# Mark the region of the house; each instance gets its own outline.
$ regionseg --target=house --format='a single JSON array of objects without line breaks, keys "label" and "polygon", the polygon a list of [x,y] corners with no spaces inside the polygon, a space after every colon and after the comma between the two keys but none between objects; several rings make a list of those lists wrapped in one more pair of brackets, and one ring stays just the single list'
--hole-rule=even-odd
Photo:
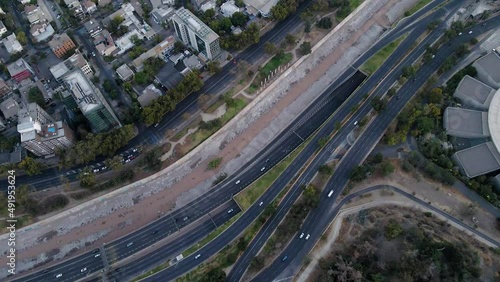
[{"label": "house", "polygon": [[76,46],[72,40],[66,33],[63,33],[59,35],[58,34],[53,37],[51,41],[48,42],[48,44],[51,49],[58,58],[62,58],[69,51],[75,48]]},{"label": "house", "polygon": [[186,67],[190,70],[192,71],[196,70],[200,70],[204,66],[201,62],[196,56],[193,55],[183,59],[183,62]]},{"label": "house", "polygon": [[4,35],[7,31],[6,27],[5,26],[1,20],[0,23],[0,37]]},{"label": "house", "polygon": [[83,2],[83,6],[86,12],[86,13],[91,14],[97,11],[97,6],[94,1],[89,0],[87,0]]},{"label": "house", "polygon": [[116,47],[113,39],[110,34],[108,30],[104,29],[105,30],[102,30],[101,34],[97,36],[94,40],[94,46],[95,44],[97,50],[101,55],[106,56],[112,56],[115,52],[119,52],[118,51],[117,47]]},{"label": "house", "polygon": [[84,12],[82,6],[78,0],[64,0],[65,3],[68,8],[73,14],[76,17],[80,17],[84,16]]},{"label": "house", "polygon": [[[138,14],[132,4],[128,3],[124,3],[120,9],[113,13],[104,20],[103,19],[103,23],[109,22],[113,19],[118,16],[122,17],[125,20],[119,25],[123,26],[127,26],[130,32],[136,30],[140,34],[139,38],[145,38],[149,41],[156,33]],[[119,39],[115,40],[118,41]]]},{"label": "house", "polygon": [[210,9],[216,10],[214,9],[218,6],[216,6],[216,2],[214,1],[209,1],[201,5],[200,10],[204,12],[205,12]]},{"label": "house", "polygon": [[47,40],[47,39],[55,33],[55,31],[51,25],[47,23],[43,22],[45,23],[40,23],[32,25],[30,29],[31,35],[35,38],[35,42],[39,42]]},{"label": "house", "polygon": [[151,12],[151,15],[154,21],[158,24],[162,24],[167,23],[169,18],[172,16],[175,11],[172,7],[162,6],[155,9]]},{"label": "house", "polygon": [[39,23],[47,22],[47,19],[43,10],[38,7],[39,6],[31,5],[26,5],[24,11],[28,20],[30,24],[31,25]]},{"label": "house", "polygon": [[150,85],[146,87],[142,93],[137,99],[140,104],[143,108],[150,105],[153,101],[162,96],[162,92],[153,85],[155,84],[150,84]]},{"label": "house", "polygon": [[16,61],[8,65],[7,68],[12,79],[19,83],[20,82],[25,79],[31,77],[34,73],[34,72],[30,65],[22,58],[21,58]]},{"label": "house", "polygon": [[236,6],[234,0],[229,0],[231,1],[224,2],[220,7],[222,15],[225,17],[230,17],[236,12],[240,11],[239,7]]},{"label": "house", "polygon": [[169,52],[174,48],[175,40],[174,36],[170,36],[146,52],[142,54],[137,58],[132,61],[132,65],[135,69],[137,71],[143,70],[142,69],[144,65],[144,61],[152,57],[157,57],[161,55],[164,55]]},{"label": "house", "polygon": [[7,51],[9,54],[13,54],[19,52],[20,52],[24,49],[23,48],[17,39],[15,34],[13,32],[12,34],[3,39],[2,42],[7,50]]},{"label": "house", "polygon": [[168,61],[158,72],[155,77],[155,81],[160,84],[165,88],[167,89],[171,89],[173,88],[179,83],[183,80],[183,75],[175,68],[174,64],[170,61]]},{"label": "house", "polygon": [[93,18],[88,21],[89,22],[84,23],[84,27],[88,34],[93,38],[97,37],[102,32],[102,28],[95,18]]},{"label": "house", "polygon": [[2,111],[3,115],[6,120],[13,118],[17,118],[18,112],[20,108],[18,103],[12,98],[8,98],[0,104],[0,110]]},{"label": "house", "polygon": [[132,78],[134,73],[133,72],[126,64],[124,64],[119,67],[118,67],[116,71],[121,80],[124,81],[128,80]]}]

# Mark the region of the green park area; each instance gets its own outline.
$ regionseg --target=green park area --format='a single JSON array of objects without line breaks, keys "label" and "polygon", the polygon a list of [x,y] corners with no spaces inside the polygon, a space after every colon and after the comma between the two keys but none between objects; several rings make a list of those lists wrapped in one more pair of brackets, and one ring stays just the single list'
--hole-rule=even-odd
[{"label": "green park area", "polygon": [[371,57],[361,66],[361,70],[370,75],[374,73],[383,63],[394,51],[406,37],[406,35],[405,35],[390,43],[383,48]]},{"label": "green park area", "polygon": [[271,72],[288,63],[293,59],[293,55],[290,53],[283,53],[275,55],[269,62],[268,62],[262,67],[259,73],[254,79],[250,86],[247,88],[246,92],[250,94],[251,94],[255,93],[260,85],[261,81],[265,81],[264,80]]}]

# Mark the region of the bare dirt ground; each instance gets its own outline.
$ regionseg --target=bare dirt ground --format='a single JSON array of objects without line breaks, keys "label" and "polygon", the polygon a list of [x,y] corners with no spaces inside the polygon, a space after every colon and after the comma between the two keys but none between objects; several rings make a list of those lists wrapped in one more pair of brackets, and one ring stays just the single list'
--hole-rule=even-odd
[{"label": "bare dirt ground", "polygon": [[[386,178],[376,175],[354,186],[351,191],[357,191],[377,185],[389,185],[397,187],[426,201],[457,218],[461,219],[463,223],[474,226],[480,231],[495,239],[500,241],[500,233],[496,228],[497,224],[495,217],[476,206],[460,194],[456,193],[453,189],[431,181],[417,174],[408,174],[400,170],[398,162],[394,161],[397,170]],[[319,259],[326,256],[335,251],[339,244],[347,244],[354,236],[358,236],[363,230],[368,229],[368,226],[361,226],[346,220],[346,218],[356,216],[360,210],[384,208],[390,206],[392,210],[398,210],[396,217],[407,213],[408,209],[416,212],[426,211],[421,206],[409,201],[406,197],[383,190],[379,190],[357,198],[346,204],[325,234],[310,254],[311,263],[303,268],[300,274],[296,277],[296,281],[312,281],[308,277],[314,272]],[[494,271],[500,264],[500,257],[495,257],[490,253],[483,251],[488,248],[476,238],[461,230],[461,226],[449,225],[452,227],[436,231],[439,235],[451,240],[465,241],[483,255],[482,262],[490,276],[494,276]],[[434,223],[441,222],[438,217],[434,216]],[[478,221],[474,223],[471,217],[475,217]],[[494,281],[487,279],[481,281]],[[470,208],[471,203],[474,208]]]},{"label": "bare dirt ground", "polygon": [[[259,110],[254,110],[246,120],[235,120],[236,130],[230,133],[231,137],[225,139],[224,146],[213,146],[202,156],[193,153],[194,160],[183,160],[179,166],[192,168],[188,171],[172,170],[161,176],[155,175],[137,182],[118,191],[102,196],[98,200],[59,214],[48,221],[38,223],[19,231],[18,235],[22,248],[18,249],[19,271],[28,269],[47,260],[47,254],[56,250],[57,255],[53,256],[54,261],[59,261],[68,253],[77,254],[113,240],[138,229],[162,215],[182,206],[210,189],[210,184],[219,172],[205,170],[207,162],[215,157],[222,157],[221,171],[232,172],[242,166],[244,152],[251,158],[250,152],[254,152],[271,140],[273,135],[283,127],[283,116],[289,118],[313,99],[351,62],[377,39],[382,31],[382,27],[389,23],[387,14],[393,4],[401,2],[410,3],[416,0],[388,0],[377,2],[364,2],[368,7],[344,29],[340,27],[321,47],[315,46],[311,55],[303,58],[304,66],[287,71],[283,82],[277,81],[281,86],[273,88],[276,98]],[[293,102],[296,109],[286,111]],[[268,126],[280,120],[281,125]],[[5,256],[0,261],[4,266]],[[392,12],[402,14],[404,10]],[[241,122],[251,122],[243,126]],[[384,3],[389,3],[382,9]],[[139,198],[136,193],[142,193]],[[271,93],[262,93],[267,96]],[[357,25],[361,27],[352,29]],[[217,140],[215,136],[211,141]]]}]

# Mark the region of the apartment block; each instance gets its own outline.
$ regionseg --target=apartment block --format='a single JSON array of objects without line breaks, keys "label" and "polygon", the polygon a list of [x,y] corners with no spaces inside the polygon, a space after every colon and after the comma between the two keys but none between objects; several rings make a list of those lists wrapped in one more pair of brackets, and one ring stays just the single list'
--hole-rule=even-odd
[{"label": "apartment block", "polygon": [[51,49],[58,58],[62,58],[67,52],[76,47],[76,46],[69,36],[65,33],[63,33],[59,35],[55,35],[51,41],[50,40],[48,44]]},{"label": "apartment block", "polygon": [[32,76],[34,72],[30,65],[22,58],[21,58],[14,62],[12,63],[7,66],[7,68],[12,79],[19,83],[21,81]]}]

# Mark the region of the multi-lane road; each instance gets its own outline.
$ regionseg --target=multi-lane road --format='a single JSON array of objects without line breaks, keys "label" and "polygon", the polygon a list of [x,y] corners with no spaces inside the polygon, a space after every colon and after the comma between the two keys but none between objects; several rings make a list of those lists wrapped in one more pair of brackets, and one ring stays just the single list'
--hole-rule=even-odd
[{"label": "multi-lane road", "polygon": [[[387,110],[379,115],[368,126],[363,134],[358,138],[356,142],[344,156],[322,194],[319,206],[311,212],[304,222],[302,230],[306,230],[311,236],[310,240],[305,241],[294,238],[290,244],[283,251],[279,259],[275,260],[270,266],[255,277],[254,281],[259,281],[264,277],[268,279],[283,278],[293,276],[302,263],[303,259],[309,252],[331,221],[335,215],[335,208],[334,201],[338,197],[349,180],[349,173],[354,166],[360,165],[383,135],[387,127],[397,116],[406,104],[427,80],[439,67],[447,57],[451,56],[457,46],[468,41],[472,38],[496,28],[500,23],[500,16],[484,21],[484,25],[477,25],[467,29],[473,33],[464,34],[452,40],[450,45],[446,44],[439,49],[432,61],[421,66],[416,75],[414,80],[410,80],[396,93],[401,99],[393,99],[389,102]],[[430,43],[437,39],[443,30],[429,35]],[[331,190],[335,191],[333,196],[329,198],[325,195]],[[281,256],[288,256],[287,260],[282,261]],[[400,75],[394,73],[394,78]]]}]

